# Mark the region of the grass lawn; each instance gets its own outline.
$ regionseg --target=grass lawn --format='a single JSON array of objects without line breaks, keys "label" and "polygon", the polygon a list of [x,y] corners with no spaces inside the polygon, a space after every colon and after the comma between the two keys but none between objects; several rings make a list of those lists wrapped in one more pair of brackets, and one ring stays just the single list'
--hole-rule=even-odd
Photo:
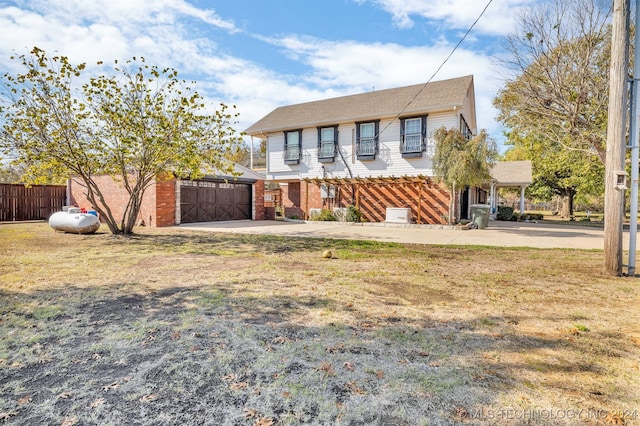
[{"label": "grass lawn", "polygon": [[[175,425],[453,425],[640,424],[640,285],[638,279],[603,276],[601,251],[496,248],[492,247],[418,246],[371,242],[208,233],[173,229],[138,229],[136,237],[115,237],[105,233],[78,235],[53,232],[45,223],[0,225],[0,423],[27,425]],[[321,257],[325,248],[333,251],[331,260]]]}]

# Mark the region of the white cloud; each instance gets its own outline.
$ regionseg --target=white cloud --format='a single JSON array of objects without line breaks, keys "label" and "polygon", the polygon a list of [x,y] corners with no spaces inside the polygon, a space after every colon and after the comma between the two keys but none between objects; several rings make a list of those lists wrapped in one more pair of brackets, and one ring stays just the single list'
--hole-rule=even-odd
[{"label": "white cloud", "polygon": [[[307,64],[311,69],[303,82],[310,88],[301,102],[335,96],[423,83],[429,80],[452,50],[453,45],[443,41],[435,46],[422,46],[408,47],[390,43],[380,43],[368,44],[351,41],[330,41],[306,37],[288,36],[281,39],[271,39],[272,43],[287,49],[289,56]],[[435,81],[473,74],[476,92],[476,104],[478,127],[487,129],[495,137],[501,133],[494,122],[495,110],[492,105],[492,100],[499,83],[496,79],[490,57],[474,51],[459,48],[433,79]],[[278,97],[283,103],[291,103],[299,95],[299,91],[292,93],[281,93]]]},{"label": "white cloud", "polygon": [[[438,1],[428,0],[369,0],[391,14],[394,24],[400,28],[412,28],[415,23],[414,17],[430,20],[442,21],[451,26],[458,29],[466,29],[479,17],[489,0],[442,0]],[[535,0],[493,0],[476,26],[476,30],[486,34],[495,35],[503,35],[512,31],[517,10],[527,4],[531,4]]]},{"label": "white cloud", "polygon": [[[241,131],[278,106],[406,85],[422,83],[428,80],[453,47],[444,40],[433,46],[418,46],[410,47],[389,43],[369,43],[353,41],[334,41],[297,35],[275,38],[255,38],[281,48],[283,53],[306,67],[305,72],[297,75],[276,72],[249,60],[222,53],[211,39],[191,27],[194,21],[211,26],[227,36],[238,33],[233,22],[220,18],[213,10],[199,9],[182,0],[135,1],[131,0],[68,0],[64,2],[49,0],[30,0],[24,8],[0,7],[0,26],[3,30],[3,38],[0,42],[0,66],[9,71],[16,65],[7,60],[14,48],[19,53],[26,53],[34,46],[71,57],[72,63],[120,60],[142,55],[149,63],[176,68],[184,79],[198,79],[196,89],[213,103],[237,104],[241,122],[235,127]],[[460,49],[434,79],[438,80],[470,74],[475,76],[478,124],[492,133],[495,129],[491,100],[497,84],[492,78],[490,59],[481,53]],[[413,0],[406,4],[398,1],[398,12],[405,11],[408,16],[415,16],[414,9],[426,3]],[[446,19],[453,19],[451,12]]]}]

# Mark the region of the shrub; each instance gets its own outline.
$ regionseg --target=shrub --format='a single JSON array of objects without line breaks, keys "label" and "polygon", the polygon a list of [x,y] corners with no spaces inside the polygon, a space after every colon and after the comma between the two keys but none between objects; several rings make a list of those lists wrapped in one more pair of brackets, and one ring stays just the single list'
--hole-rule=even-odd
[{"label": "shrub", "polygon": [[349,222],[361,222],[362,218],[362,214],[358,208],[350,204],[347,208],[346,217],[346,221]]},{"label": "shrub", "polygon": [[326,209],[322,209],[319,215],[315,216],[315,215],[311,217],[311,220],[320,221],[335,221],[337,220],[335,216],[331,211]]},{"label": "shrub", "polygon": [[498,212],[496,218],[498,220],[509,221],[514,220],[514,210],[512,207],[504,206],[498,206]]}]

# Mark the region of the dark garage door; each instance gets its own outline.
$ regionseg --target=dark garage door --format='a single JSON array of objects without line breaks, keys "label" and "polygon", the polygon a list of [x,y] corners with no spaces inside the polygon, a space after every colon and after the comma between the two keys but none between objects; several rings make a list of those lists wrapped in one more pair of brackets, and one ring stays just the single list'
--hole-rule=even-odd
[{"label": "dark garage door", "polygon": [[182,181],[180,194],[181,200],[181,223],[186,223],[233,220],[251,219],[251,184],[202,181]]}]

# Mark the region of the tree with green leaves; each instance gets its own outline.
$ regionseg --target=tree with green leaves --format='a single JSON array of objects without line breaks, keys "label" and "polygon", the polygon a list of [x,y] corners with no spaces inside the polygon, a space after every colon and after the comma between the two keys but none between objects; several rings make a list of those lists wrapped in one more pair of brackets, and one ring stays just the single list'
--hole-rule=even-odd
[{"label": "tree with green leaves", "polygon": [[441,127],[434,132],[435,150],[433,161],[435,176],[439,178],[451,194],[448,219],[450,223],[455,222],[455,213],[458,209],[458,201],[462,190],[466,187],[479,187],[489,182],[491,178],[490,172],[498,156],[497,148],[494,140],[483,130],[473,138],[468,139],[458,130]]},{"label": "tree with green leaves", "polygon": [[[2,92],[0,149],[24,168],[23,180],[29,184],[37,184],[53,177],[73,177],[84,186],[88,199],[114,234],[132,234],[145,192],[155,181],[170,175],[195,179],[206,174],[231,173],[234,165],[226,158],[241,142],[241,136],[232,129],[237,116],[223,103],[216,109],[210,108],[190,83],[180,79],[174,69],[148,65],[144,58],[133,58],[121,64],[116,60],[110,75],[86,77],[87,64],[73,65],[66,56],[49,56],[36,46],[29,55],[12,56],[25,70],[19,75],[4,74]],[[115,218],[95,177],[109,175],[124,187],[129,197],[122,217]]]},{"label": "tree with green leaves", "polygon": [[497,119],[507,127],[508,144],[512,145],[518,159],[533,161],[534,185],[529,191],[542,191],[545,184],[549,192],[563,197],[563,216],[573,215],[573,199],[577,193],[591,193],[595,190],[603,190],[602,179],[597,173],[602,173],[605,159],[611,30],[610,26],[611,4],[595,0],[555,0],[554,2],[535,5],[520,16],[517,32],[508,37],[503,65],[512,75],[494,99],[494,104],[499,112]]},{"label": "tree with green leaves", "polygon": [[514,161],[521,160],[532,160],[533,183],[526,189],[529,196],[544,201],[548,201],[554,196],[559,196],[562,200],[561,215],[566,218],[573,216],[574,200],[579,196],[585,197],[602,194],[604,186],[604,166],[595,155],[584,155],[581,151],[563,149],[561,145],[552,143],[547,140],[537,138],[532,135],[527,137],[523,140],[519,140],[516,135],[510,135],[509,142],[514,146],[505,153],[505,159]]}]

